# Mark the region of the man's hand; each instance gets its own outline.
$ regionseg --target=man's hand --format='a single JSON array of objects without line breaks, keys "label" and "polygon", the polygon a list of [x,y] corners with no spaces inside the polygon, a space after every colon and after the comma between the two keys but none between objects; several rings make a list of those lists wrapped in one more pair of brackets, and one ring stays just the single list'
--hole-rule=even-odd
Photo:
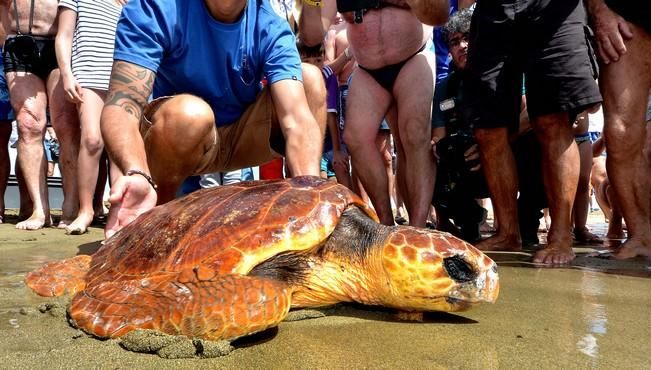
[{"label": "man's hand", "polygon": [[441,139],[439,138],[433,138],[431,141],[432,152],[435,160],[435,161],[439,162],[440,158],[437,152],[437,142]]},{"label": "man's hand", "polygon": [[629,25],[622,17],[615,13],[602,2],[598,1],[593,1],[589,7],[591,14],[592,21],[595,32],[595,38],[597,42],[597,48],[600,59],[606,64],[617,62],[622,55],[626,53],[626,47],[624,41],[632,38],[633,34]]},{"label": "man's hand", "polygon": [[[474,144],[464,152],[464,157],[466,162],[474,161],[479,159],[480,157],[479,149],[478,144]],[[477,171],[481,168],[481,164],[479,164],[474,167],[471,168],[470,171]]]},{"label": "man's hand", "polygon": [[125,226],[132,222],[140,215],[151,209],[156,205],[157,199],[157,195],[154,189],[151,185],[144,177],[137,175],[120,177],[111,188],[109,200],[111,204],[105,232],[105,239],[109,238]]}]

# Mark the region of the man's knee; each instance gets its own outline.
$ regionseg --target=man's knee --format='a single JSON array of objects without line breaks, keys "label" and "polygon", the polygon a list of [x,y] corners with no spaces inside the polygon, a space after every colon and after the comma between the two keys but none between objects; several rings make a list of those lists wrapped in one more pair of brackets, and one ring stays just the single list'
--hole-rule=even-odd
[{"label": "man's knee", "polygon": [[618,160],[627,160],[640,153],[642,153],[643,147],[643,140],[639,138],[631,137],[625,128],[621,126],[617,127],[611,127],[605,130],[605,135],[607,146],[608,157]]},{"label": "man's knee", "polygon": [[83,139],[84,143],[84,146],[88,152],[92,155],[95,155],[101,152],[104,148],[104,144],[102,139],[101,136],[93,136],[91,137],[86,137]]},{"label": "man's knee", "polygon": [[203,141],[208,139],[212,140],[210,133],[214,130],[215,122],[214,114],[207,102],[195,96],[187,94],[183,94],[174,97],[164,103],[151,117],[152,126],[151,139],[156,140],[162,139],[167,143],[173,143],[183,148],[190,148],[195,147]]},{"label": "man's knee", "polygon": [[569,141],[573,140],[572,127],[570,124],[568,113],[564,112],[560,113],[549,114],[538,117],[532,120],[533,127],[540,142],[547,143],[555,140],[564,139]]},{"label": "man's knee", "polygon": [[46,123],[44,118],[39,119],[38,115],[29,110],[21,110],[16,118],[18,123],[17,127],[19,135],[22,140],[27,142],[38,141],[38,142],[42,141]]},{"label": "man's knee", "polygon": [[418,119],[411,119],[406,121],[404,125],[400,125],[400,136],[403,146],[410,149],[417,148],[430,147],[430,142],[431,138],[429,122],[424,122]]}]

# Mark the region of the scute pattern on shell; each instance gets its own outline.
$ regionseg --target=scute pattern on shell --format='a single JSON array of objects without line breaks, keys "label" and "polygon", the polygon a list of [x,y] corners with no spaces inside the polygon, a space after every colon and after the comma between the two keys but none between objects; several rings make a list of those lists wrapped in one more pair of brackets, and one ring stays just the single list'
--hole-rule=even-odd
[{"label": "scute pattern on shell", "polygon": [[309,177],[271,182],[249,182],[199,191],[155,209],[146,217],[140,217],[109,240],[94,256],[86,280],[89,287],[95,281],[131,280],[149,275],[172,274],[206,264],[218,274],[240,273],[245,274],[258,263],[283,251],[309,249],[323,242],[330,235],[347,205],[354,204],[377,220],[375,214],[353,193],[333,182]]}]

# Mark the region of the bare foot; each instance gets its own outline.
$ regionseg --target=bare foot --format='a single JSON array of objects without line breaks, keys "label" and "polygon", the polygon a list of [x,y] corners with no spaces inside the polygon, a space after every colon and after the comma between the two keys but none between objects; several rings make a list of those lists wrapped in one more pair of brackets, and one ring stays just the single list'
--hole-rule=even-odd
[{"label": "bare foot", "polygon": [[483,240],[475,245],[479,249],[485,251],[520,251],[522,248],[522,244],[518,236],[505,236],[498,233],[498,234]]},{"label": "bare foot", "polygon": [[638,256],[651,257],[651,240],[630,239],[623,243],[620,248],[613,253],[613,258],[623,260],[621,259],[626,259],[633,258]]},{"label": "bare foot", "polygon": [[31,217],[26,220],[16,223],[16,229],[25,230],[37,230],[47,226],[49,227],[51,224],[51,220],[48,214],[47,218],[43,213],[34,213]]},{"label": "bare foot", "polygon": [[78,217],[71,223],[65,227],[66,234],[71,235],[80,235],[89,231],[87,229],[92,222],[93,218],[93,215],[83,214],[80,213]]},{"label": "bare foot", "polygon": [[538,264],[553,265],[564,265],[568,264],[574,260],[575,256],[572,246],[572,241],[567,241],[565,242],[551,242],[541,249],[536,252],[533,258],[533,262]]},{"label": "bare foot", "polygon": [[72,218],[64,218],[62,217],[56,227],[59,229],[65,229],[74,222]]}]

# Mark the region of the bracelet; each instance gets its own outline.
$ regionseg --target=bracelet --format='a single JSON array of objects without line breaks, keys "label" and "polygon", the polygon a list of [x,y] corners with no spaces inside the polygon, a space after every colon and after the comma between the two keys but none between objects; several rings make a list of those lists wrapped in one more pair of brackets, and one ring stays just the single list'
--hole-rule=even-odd
[{"label": "bracelet", "polygon": [[347,60],[350,60],[351,58],[350,51],[348,47],[346,49],[345,47],[344,53]]},{"label": "bracelet", "polygon": [[135,169],[131,169],[133,170],[129,170],[126,172],[126,176],[130,176],[135,174],[143,176],[147,181],[153,188],[155,191],[157,188],[157,186],[152,177],[143,171]]},{"label": "bracelet", "polygon": [[323,2],[320,0],[303,0],[304,3],[310,6],[317,7],[323,7]]}]

